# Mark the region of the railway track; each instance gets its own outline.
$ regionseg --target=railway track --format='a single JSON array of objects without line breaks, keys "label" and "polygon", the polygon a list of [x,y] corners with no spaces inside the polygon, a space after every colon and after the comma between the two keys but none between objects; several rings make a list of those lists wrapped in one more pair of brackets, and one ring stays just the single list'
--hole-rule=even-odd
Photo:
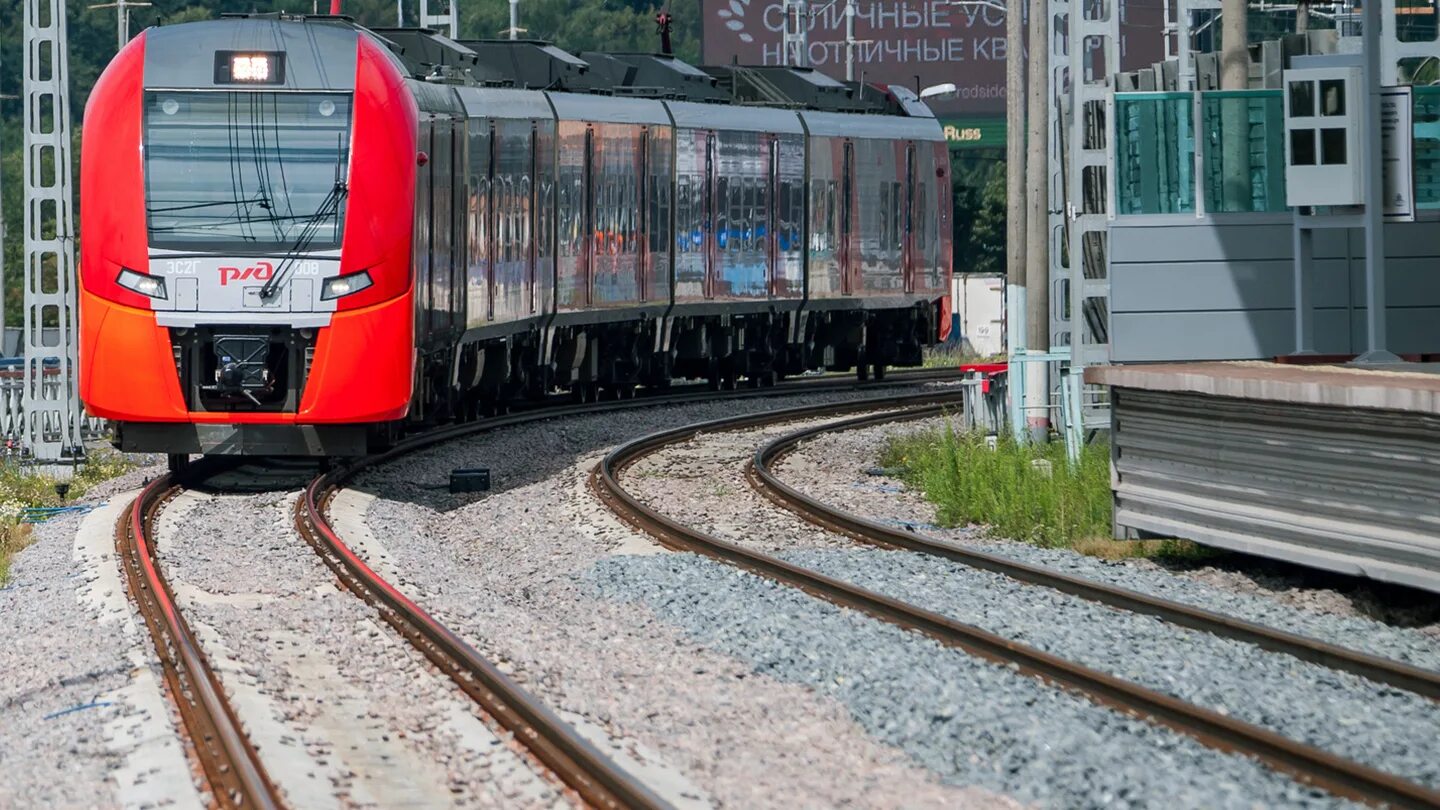
[{"label": "railway track", "polygon": [[[805,591],[832,602],[924,634],[939,641],[1082,694],[1096,702],[1184,733],[1213,748],[1252,756],[1294,777],[1340,796],[1372,804],[1399,807],[1440,807],[1440,792],[1256,726],[1028,646],[953,619],[693,529],[651,508],[625,488],[621,480],[625,469],[644,458],[703,433],[740,430],[799,420],[835,417],[861,410],[906,409],[883,414],[861,416],[839,423],[852,429],[889,420],[925,418],[959,401],[925,396],[886,397],[834,406],[800,408],[701,423],[652,434],[620,446],[607,455],[592,472],[591,487],[619,518],[673,549],[702,554]],[[765,495],[828,529],[868,543],[933,553],[1114,606],[1161,617],[1179,624],[1247,642],[1435,697],[1435,674],[1185,606],[984,555],[951,556],[955,548],[829,509],[782,484],[768,469],[776,457],[825,427],[786,436],[757,450],[746,474]]]},{"label": "railway track", "polygon": [[[864,383],[830,377],[808,378],[777,386],[716,393],[703,386],[621,401],[546,406],[469,423],[447,426],[413,436],[388,451],[329,471],[312,479],[295,505],[295,531],[318,553],[344,587],[376,609],[380,616],[421,652],[588,805],[603,808],[660,808],[668,804],[615,764],[462,639],[376,573],[334,532],[325,510],[330,499],[343,483],[358,472],[433,445],[479,432],[553,418],[724,399],[796,395],[911,385],[959,379],[948,369],[896,373],[884,382]],[[116,545],[126,573],[128,588],[150,632],[199,768],[219,806],[242,808],[280,808],[286,805],[225,695],[223,687],[177,605],[155,553],[153,526],[165,503],[184,490],[169,473],[149,483],[124,512],[116,528]],[[232,487],[243,486],[224,462],[202,462],[186,472],[183,479]]]},{"label": "railway track", "polygon": [[547,419],[710,400],[821,393],[869,387],[900,386],[959,379],[955,372],[921,370],[893,375],[888,381],[869,383],[820,377],[802,380],[781,386],[716,393],[705,387],[620,401],[541,408],[438,429],[409,438],[390,450],[316,477],[306,488],[296,507],[295,529],[317,551],[347,589],[377,609],[381,616],[496,720],[530,748],[531,752],[592,807],[665,807],[661,799],[592,746],[534,697],[523,690],[464,640],[379,576],[347,546],[329,523],[326,506],[344,482],[361,471],[430,446],[472,434]]},{"label": "railway track", "polygon": [[243,729],[203,651],[175,603],[173,592],[155,557],[154,527],[165,502],[181,491],[167,473],[149,483],[123,513],[116,526],[116,546],[126,577],[127,587],[155,643],[166,682],[185,727],[189,742],[216,802],[222,807],[271,809],[285,805]]},{"label": "railway track", "polygon": [[1207,610],[970,549],[853,515],[809,496],[779,479],[773,467],[800,444],[823,435],[940,415],[944,410],[937,406],[912,408],[901,414],[872,414],[803,429],[779,437],[758,448],[746,467],[746,477],[751,486],[774,503],[823,528],[874,546],[903,549],[937,556],[970,567],[998,573],[1026,583],[1043,586],[1123,610],[1155,616],[1170,623],[1249,644],[1440,700],[1440,673],[1364,653]]}]

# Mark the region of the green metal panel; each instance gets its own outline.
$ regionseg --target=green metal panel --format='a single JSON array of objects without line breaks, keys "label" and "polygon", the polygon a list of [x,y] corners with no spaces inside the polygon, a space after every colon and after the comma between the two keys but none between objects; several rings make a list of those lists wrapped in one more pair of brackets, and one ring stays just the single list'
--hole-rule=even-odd
[{"label": "green metal panel", "polygon": [[[1201,108],[1201,129],[1205,138],[1203,168],[1206,208],[1208,212],[1279,212],[1287,210],[1285,190],[1283,98],[1281,89],[1214,91],[1202,93]],[[1245,128],[1247,149],[1228,166],[1221,135],[1232,121]],[[1223,192],[1227,179],[1242,175],[1249,190],[1242,202],[1226,200]]]},{"label": "green metal panel", "polygon": [[1414,176],[1416,204],[1418,209],[1440,209],[1440,86],[1415,86],[1413,90]]},{"label": "green metal panel", "polygon": [[1194,135],[1192,117],[1192,94],[1187,92],[1166,92],[1162,93],[1119,93],[1115,94],[1116,128],[1115,158],[1117,214],[1165,214],[1193,212],[1195,207],[1194,158]]}]

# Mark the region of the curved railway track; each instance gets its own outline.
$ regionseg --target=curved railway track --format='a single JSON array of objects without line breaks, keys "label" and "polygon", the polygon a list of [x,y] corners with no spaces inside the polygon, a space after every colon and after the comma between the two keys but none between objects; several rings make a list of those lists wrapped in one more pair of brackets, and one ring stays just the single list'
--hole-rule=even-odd
[{"label": "curved railway track", "polygon": [[166,474],[149,483],[122,514],[116,528],[116,546],[126,577],[127,587],[155,643],[165,679],[185,727],[188,739],[216,802],[224,808],[283,808],[285,804],[245,733],[221,685],[174,600],[173,593],[155,557],[154,527],[165,502],[181,491]]},{"label": "curved railway track", "polygon": [[[932,637],[939,641],[1080,693],[1097,702],[1171,728],[1218,749],[1252,756],[1294,777],[1340,796],[1371,804],[1398,807],[1440,807],[1440,792],[1247,723],[1005,638],[1001,636],[696,530],[657,511],[626,490],[620,479],[626,468],[643,458],[707,432],[734,431],[805,419],[827,418],[865,410],[910,408],[902,412],[858,417],[843,423],[853,427],[933,415],[959,399],[932,396],[893,396],[820,407],[797,408],[695,424],[642,437],[614,449],[593,470],[590,485],[616,516],[672,549],[703,554],[816,595],[827,600]],[[1215,632],[1347,671],[1359,669],[1386,682],[1399,681],[1434,697],[1435,675],[1430,673],[1214,614],[1052,573],[984,555],[973,563],[995,571],[1013,567],[1015,577],[1129,609],[1171,618],[1178,624]],[[828,529],[881,545],[928,551],[930,546],[910,535],[829,509],[810,498],[805,507]],[[750,474],[755,484],[790,508],[777,484],[796,496],[800,494],[763,472],[777,455],[797,444],[781,440],[758,450]],[[869,533],[871,525],[886,532]]]},{"label": "curved railway track", "polygon": [[433,430],[406,440],[384,453],[368,457],[318,476],[307,486],[296,507],[295,527],[337,576],[343,586],[375,608],[384,619],[522,743],[580,797],[594,807],[664,808],[666,803],[575,732],[538,699],[526,692],[459,636],[374,572],[331,527],[326,511],[331,498],[345,482],[363,470],[443,442],[485,431],[549,419],[623,410],[726,399],[807,394],[916,384],[959,379],[954,371],[900,372],[884,382],[867,383],[829,378],[812,378],[780,386],[719,393],[697,389],[620,401],[541,408]]},{"label": "curved railway track", "polygon": [[898,414],[872,414],[803,429],[781,436],[758,448],[745,469],[749,484],[772,502],[825,529],[871,545],[908,550],[938,556],[963,565],[1004,575],[1016,580],[1046,587],[1123,610],[1155,616],[1169,623],[1239,641],[1440,700],[1440,672],[1431,671],[1181,603],[989,554],[862,518],[822,502],[781,481],[774,471],[775,465],[800,444],[823,435],[936,416],[944,411],[940,406],[914,408]]},{"label": "curved railway track", "polygon": [[[587,805],[604,808],[657,808],[669,805],[607,758],[540,702],[509,679],[491,662],[367,566],[332,529],[325,511],[329,500],[344,482],[359,472],[429,446],[484,431],[548,419],[711,400],[800,395],[881,388],[957,380],[960,375],[947,369],[898,372],[887,380],[869,383],[831,377],[804,378],[772,387],[716,392],[703,385],[632,399],[556,406],[552,403],[521,412],[438,428],[406,439],[388,451],[338,467],[313,479],[297,501],[294,526],[336,575],[342,586],[364,600],[527,748]],[[218,805],[239,808],[282,808],[286,803],[269,776],[175,601],[156,557],[152,528],[165,502],[184,490],[168,473],[149,483],[126,509],[116,527],[116,545],[126,573],[129,590],[149,629],[195,757]],[[220,459],[195,464],[182,475],[185,480],[202,479],[226,472],[227,464]]]}]

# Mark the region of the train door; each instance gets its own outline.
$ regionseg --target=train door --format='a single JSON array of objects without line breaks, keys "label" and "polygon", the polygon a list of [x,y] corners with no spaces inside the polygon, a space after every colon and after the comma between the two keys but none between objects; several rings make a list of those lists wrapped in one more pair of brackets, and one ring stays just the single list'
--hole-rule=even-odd
[{"label": "train door", "polygon": [[766,292],[771,299],[777,295],[777,276],[779,269],[779,257],[777,231],[780,218],[779,213],[787,201],[781,197],[779,183],[780,174],[779,161],[779,144],[777,135],[762,135],[767,151],[765,188],[770,202],[766,212],[765,232],[766,236],[763,246],[766,268]]},{"label": "train door", "polygon": [[452,160],[452,141],[451,122],[446,116],[433,121],[431,134],[430,171],[431,213],[431,254],[427,288],[428,309],[427,332],[432,341],[447,329],[446,317],[449,307],[446,285],[449,279],[449,268],[452,253],[450,241],[452,234],[450,207]]},{"label": "train door", "polygon": [[718,210],[718,202],[716,198],[716,173],[718,166],[715,133],[711,132],[706,134],[704,185],[703,193],[704,209],[705,257],[704,298],[714,299],[719,269],[718,242],[719,235],[717,222]]},{"label": "train door", "polygon": [[595,128],[589,125],[586,130],[584,151],[583,180],[584,201],[583,205],[584,217],[584,245],[582,271],[584,273],[586,294],[586,307],[593,307],[595,302],[594,276],[596,264],[596,252],[599,248],[596,237],[596,220],[595,203],[596,199],[595,142]]},{"label": "train door", "polygon": [[902,267],[905,294],[915,293],[915,278],[919,258],[915,237],[915,221],[917,214],[917,196],[919,189],[917,173],[916,148],[912,141],[906,144],[904,177]]},{"label": "train door", "polygon": [[448,312],[448,327],[455,336],[463,332],[466,318],[466,254],[465,247],[467,243],[467,191],[465,182],[467,161],[467,140],[466,123],[463,118],[452,118],[449,123],[452,141],[451,183],[451,202],[449,207],[452,231],[448,287],[450,306]]},{"label": "train door", "polygon": [[650,131],[648,127],[642,127],[640,131],[638,153],[638,172],[635,186],[637,197],[636,215],[639,221],[633,232],[638,242],[638,301],[643,304],[649,300],[651,267],[650,231],[653,225],[650,221],[650,195],[648,179],[650,172]]},{"label": "train door", "polygon": [[502,259],[499,238],[498,188],[500,181],[496,159],[497,155],[499,135],[493,122],[488,125],[488,136],[486,140],[487,156],[485,161],[487,174],[485,211],[487,246],[486,289],[487,308],[486,317],[487,321],[492,321],[496,318],[497,277]]},{"label": "train door", "polygon": [[539,157],[539,140],[538,125],[532,122],[529,144],[530,156],[529,168],[528,213],[530,237],[527,241],[527,261],[528,269],[526,281],[527,291],[528,314],[533,315],[537,312],[537,282],[539,245],[541,240],[541,198],[540,193],[541,179]]},{"label": "train door", "polygon": [[841,176],[840,248],[841,252],[841,293],[845,295],[854,294],[859,261],[856,255],[854,219],[854,180],[855,166],[854,143],[847,139],[843,145]]},{"label": "train door", "polygon": [[[432,273],[433,249],[431,224],[433,207],[432,190],[432,161],[428,160],[416,173],[416,231],[414,243],[416,330],[419,345],[424,346],[428,344],[427,338],[432,305],[430,278]],[[420,144],[427,157],[434,153],[433,124],[428,119],[421,122]]]},{"label": "train door", "polygon": [[475,215],[475,246],[480,257],[480,271],[474,283],[485,290],[484,313],[473,313],[476,320],[495,320],[495,261],[499,258],[495,254],[495,124],[483,120],[475,135],[475,143],[470,147],[476,152],[470,156],[479,182],[474,192],[477,203]]}]

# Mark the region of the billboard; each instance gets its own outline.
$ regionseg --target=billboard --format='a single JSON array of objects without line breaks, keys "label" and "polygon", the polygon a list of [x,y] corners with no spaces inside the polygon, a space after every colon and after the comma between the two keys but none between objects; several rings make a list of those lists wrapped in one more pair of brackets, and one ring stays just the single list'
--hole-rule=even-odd
[{"label": "billboard", "polygon": [[[1005,102],[1006,12],[994,6],[938,0],[856,0],[855,37],[862,42],[854,47],[855,77],[866,81],[915,87],[954,82],[959,98],[933,105],[940,116],[1003,117]],[[701,0],[703,61],[713,64],[737,60],[742,64],[781,65],[784,0]],[[1158,0],[1119,0],[1122,70],[1132,70],[1163,59],[1164,5]],[[818,0],[810,3],[808,65],[837,78],[845,77],[845,0]]]}]

